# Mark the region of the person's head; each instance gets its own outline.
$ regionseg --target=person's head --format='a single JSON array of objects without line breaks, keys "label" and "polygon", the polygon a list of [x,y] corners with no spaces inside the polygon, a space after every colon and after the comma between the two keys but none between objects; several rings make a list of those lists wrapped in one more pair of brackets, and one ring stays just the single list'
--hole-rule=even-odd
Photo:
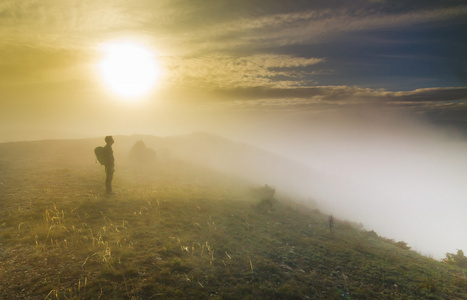
[{"label": "person's head", "polygon": [[113,137],[111,136],[106,136],[105,138],[105,142],[108,144],[112,145],[114,142]]}]

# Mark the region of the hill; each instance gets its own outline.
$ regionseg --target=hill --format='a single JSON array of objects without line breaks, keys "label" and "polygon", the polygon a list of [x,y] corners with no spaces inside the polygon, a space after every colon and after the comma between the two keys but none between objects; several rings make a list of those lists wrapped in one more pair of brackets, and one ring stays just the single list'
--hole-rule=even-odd
[{"label": "hill", "polygon": [[161,153],[168,153],[172,159],[178,159],[186,162],[232,175],[259,184],[267,183],[279,186],[290,194],[299,197],[307,197],[310,190],[314,175],[309,168],[301,164],[264,150],[243,143],[239,143],[217,136],[205,133],[200,132],[189,135],[177,136],[162,138],[148,136],[131,136],[131,145],[135,139],[143,140],[150,147]]},{"label": "hill", "polygon": [[[11,299],[305,299],[467,299],[467,280],[462,269],[422,256],[412,251],[402,242],[396,243],[349,222],[335,220],[331,233],[328,218],[317,209],[300,205],[287,195],[278,195],[269,205],[256,193],[251,193],[251,188],[259,188],[264,184],[275,184],[279,193],[281,186],[270,181],[282,179],[277,173],[284,168],[295,170],[299,177],[307,175],[307,170],[264,151],[203,134],[165,138],[136,136],[116,138],[117,171],[115,175],[116,196],[104,195],[104,170],[95,161],[92,150],[102,139],[65,140],[9,143],[0,144],[0,298]],[[147,164],[133,164],[125,159],[131,146],[140,138],[157,152],[157,160]],[[227,174],[221,167],[226,157],[214,154],[225,152],[237,161],[238,170]],[[251,165],[251,158],[260,159],[257,155],[263,157],[263,164]],[[269,178],[257,170],[266,167]]]}]

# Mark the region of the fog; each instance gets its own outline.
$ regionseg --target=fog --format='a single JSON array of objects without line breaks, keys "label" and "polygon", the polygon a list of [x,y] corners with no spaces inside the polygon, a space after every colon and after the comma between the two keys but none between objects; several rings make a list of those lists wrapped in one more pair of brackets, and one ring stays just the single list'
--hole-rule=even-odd
[{"label": "fog", "polygon": [[[455,253],[457,248],[467,250],[467,195],[467,138],[453,129],[438,127],[418,116],[399,112],[375,109],[360,109],[356,110],[343,109],[318,113],[309,111],[272,111],[260,113],[247,112],[208,114],[200,115],[201,120],[185,112],[182,116],[171,115],[162,120],[158,119],[158,126],[141,123],[139,128],[130,126],[131,122],[120,121],[127,132],[152,134],[160,136],[160,129],[167,131],[166,136],[171,136],[170,125],[163,126],[161,122],[169,119],[179,123],[176,133],[202,131],[213,133],[240,143],[231,148],[212,145],[210,152],[201,146],[196,154],[195,138],[177,146],[182,156],[210,167],[255,181],[259,184],[273,184],[279,193],[287,193],[299,196],[300,201],[311,199],[318,204],[320,210],[341,219],[362,223],[366,230],[375,230],[379,235],[399,241],[404,241],[415,250],[438,259],[444,258],[446,252]],[[242,151],[242,144],[254,146],[265,151]],[[115,149],[116,153],[123,150],[116,139]],[[148,146],[157,149],[158,145],[148,142]],[[280,157],[288,158],[290,162],[282,161]],[[277,159],[276,167],[269,167]],[[89,132],[82,136],[97,135]],[[301,164],[308,168],[307,174]],[[118,135],[115,131],[108,134]]]},{"label": "fog", "polygon": [[246,141],[309,166],[312,174],[308,182],[300,188],[303,195],[309,194],[324,212],[331,213],[340,218],[363,223],[367,230],[374,230],[381,236],[407,242],[412,249],[429,256],[439,259],[444,257],[446,252],[454,253],[458,249],[467,249],[467,199],[467,140],[459,133],[451,129],[437,127],[420,118],[399,113],[368,110],[342,113],[335,112],[316,115],[295,115],[293,119],[282,118],[283,123],[276,121],[269,123],[265,122],[251,130],[249,135],[238,136]]}]

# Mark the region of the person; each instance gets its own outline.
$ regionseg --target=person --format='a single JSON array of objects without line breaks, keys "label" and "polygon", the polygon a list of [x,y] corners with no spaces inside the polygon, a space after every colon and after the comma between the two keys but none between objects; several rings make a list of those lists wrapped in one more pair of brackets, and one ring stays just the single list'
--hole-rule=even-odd
[{"label": "person", "polygon": [[114,158],[112,146],[114,144],[114,140],[112,136],[106,136],[105,139],[106,144],[104,147],[105,166],[106,178],[105,185],[106,183],[106,190],[107,194],[114,194],[113,190],[112,189],[112,184],[114,169]]}]

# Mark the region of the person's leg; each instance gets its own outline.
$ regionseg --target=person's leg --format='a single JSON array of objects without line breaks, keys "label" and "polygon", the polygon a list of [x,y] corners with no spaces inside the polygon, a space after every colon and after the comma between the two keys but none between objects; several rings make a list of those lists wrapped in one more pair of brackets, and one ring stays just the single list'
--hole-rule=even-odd
[{"label": "person's leg", "polygon": [[108,193],[112,193],[112,187],[113,171],[111,170],[106,170],[106,192]]}]

